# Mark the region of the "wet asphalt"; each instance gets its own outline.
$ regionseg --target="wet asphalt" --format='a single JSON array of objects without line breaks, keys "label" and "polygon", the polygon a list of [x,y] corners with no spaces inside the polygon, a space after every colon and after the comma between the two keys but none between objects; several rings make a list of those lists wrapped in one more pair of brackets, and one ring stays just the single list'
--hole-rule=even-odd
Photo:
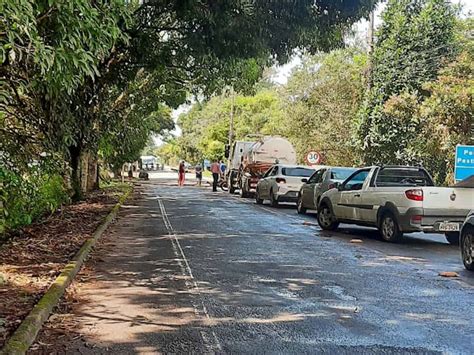
[{"label": "wet asphalt", "polygon": [[[96,281],[81,288],[80,297],[88,301],[74,311],[81,331],[92,345],[80,351],[87,353],[332,353],[400,354],[459,353],[467,354],[474,352],[474,274],[463,270],[458,248],[447,244],[442,236],[417,234],[409,236],[400,244],[389,244],[378,240],[376,231],[365,228],[344,226],[337,232],[326,233],[320,230],[313,215],[299,216],[291,204],[275,208],[221,192],[214,193],[207,187],[176,187],[174,181],[147,181],[137,187],[139,197],[123,207],[119,220],[108,232],[116,245],[98,266]],[[444,278],[438,275],[442,270],[459,272],[459,278]],[[363,243],[350,243],[353,238],[361,239]]]}]

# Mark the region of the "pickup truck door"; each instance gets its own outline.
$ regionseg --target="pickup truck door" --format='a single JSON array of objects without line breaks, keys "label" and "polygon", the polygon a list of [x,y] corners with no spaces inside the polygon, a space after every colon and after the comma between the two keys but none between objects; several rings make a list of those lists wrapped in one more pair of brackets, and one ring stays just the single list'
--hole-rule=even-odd
[{"label": "pickup truck door", "polygon": [[344,182],[341,186],[340,198],[338,204],[338,212],[336,213],[336,217],[349,220],[356,221],[361,220],[361,211],[365,208],[362,204],[362,191],[369,174],[370,168],[365,170],[360,170],[356,172]]}]

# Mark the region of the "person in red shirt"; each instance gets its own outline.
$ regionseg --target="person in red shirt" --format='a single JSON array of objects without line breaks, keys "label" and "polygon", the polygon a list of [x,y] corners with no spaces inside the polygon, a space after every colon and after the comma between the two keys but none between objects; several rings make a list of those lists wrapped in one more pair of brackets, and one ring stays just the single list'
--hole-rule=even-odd
[{"label": "person in red shirt", "polygon": [[213,178],[213,191],[215,192],[217,191],[217,187],[219,176],[221,171],[220,169],[220,165],[217,160],[213,160],[215,161],[211,164],[210,168]]},{"label": "person in red shirt", "polygon": [[181,161],[179,165],[178,176],[178,185],[180,186],[184,186],[185,178],[185,166],[184,161]]}]

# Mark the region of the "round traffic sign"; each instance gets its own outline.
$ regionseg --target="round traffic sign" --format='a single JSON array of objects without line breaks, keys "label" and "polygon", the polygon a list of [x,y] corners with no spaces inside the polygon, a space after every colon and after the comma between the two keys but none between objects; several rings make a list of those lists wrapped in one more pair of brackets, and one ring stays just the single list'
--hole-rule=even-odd
[{"label": "round traffic sign", "polygon": [[310,165],[316,165],[320,163],[321,161],[321,156],[318,152],[314,151],[309,151],[306,155],[306,162]]}]

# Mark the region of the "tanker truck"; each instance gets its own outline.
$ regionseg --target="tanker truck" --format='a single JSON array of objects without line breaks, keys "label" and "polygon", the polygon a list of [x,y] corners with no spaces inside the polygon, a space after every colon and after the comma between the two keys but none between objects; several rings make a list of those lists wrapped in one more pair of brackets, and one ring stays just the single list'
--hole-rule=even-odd
[{"label": "tanker truck", "polygon": [[227,183],[229,187],[228,189],[229,193],[234,194],[235,191],[240,188],[240,169],[244,154],[246,154],[250,148],[255,144],[255,141],[235,141],[231,148],[227,144],[226,149],[226,158],[228,158],[228,168],[226,173],[226,177]]},{"label": "tanker truck", "polygon": [[258,182],[265,172],[273,165],[277,163],[292,165],[296,164],[296,153],[294,148],[290,142],[282,137],[270,136],[262,139],[252,144],[242,155],[237,179],[241,197],[248,197],[254,193]]}]

